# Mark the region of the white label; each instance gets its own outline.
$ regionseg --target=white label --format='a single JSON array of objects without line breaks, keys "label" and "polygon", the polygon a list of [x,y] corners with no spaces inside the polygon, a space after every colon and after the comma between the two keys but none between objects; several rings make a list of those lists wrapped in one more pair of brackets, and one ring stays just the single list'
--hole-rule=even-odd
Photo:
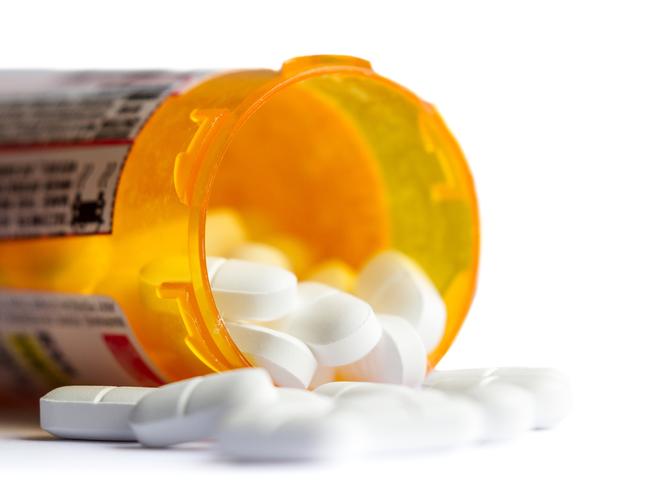
[{"label": "white label", "polygon": [[0,146],[19,146],[106,141],[132,141],[151,114],[166,97],[191,81],[197,74],[162,72],[0,72]]},{"label": "white label", "polygon": [[122,169],[132,143],[142,127],[164,99],[199,80],[205,73],[137,72],[18,72],[0,72],[0,239],[66,235],[106,234],[112,232],[113,205]]},{"label": "white label", "polygon": [[50,293],[12,292],[1,290],[0,297],[0,391],[13,391],[19,394],[38,394],[64,384],[89,384],[157,386],[164,383],[162,378],[146,360],[130,330],[125,317],[119,307],[112,299],[102,296]]},{"label": "white label", "polygon": [[130,146],[121,144],[103,146],[54,148],[47,150],[0,151],[0,238],[25,237],[77,234],[92,234],[109,233],[112,228],[113,203],[122,165]]}]

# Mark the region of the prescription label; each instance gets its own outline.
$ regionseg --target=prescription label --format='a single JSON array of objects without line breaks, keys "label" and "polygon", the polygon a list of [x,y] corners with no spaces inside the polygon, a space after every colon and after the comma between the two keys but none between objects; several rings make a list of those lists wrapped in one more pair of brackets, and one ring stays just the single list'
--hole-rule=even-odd
[{"label": "prescription label", "polygon": [[122,169],[134,139],[154,111],[166,98],[182,91],[204,77],[206,73],[175,73],[154,71],[136,72],[17,72],[0,72],[0,238],[26,238],[44,236],[108,234],[112,231],[113,205]]},{"label": "prescription label", "polygon": [[71,384],[93,384],[158,386],[164,383],[155,369],[146,359],[128,327],[126,319],[118,305],[112,299],[103,296],[53,293],[11,292],[0,290],[0,389],[26,394],[41,393],[62,385]]},{"label": "prescription label", "polygon": [[89,234],[111,233],[113,201],[121,167],[129,148],[125,145],[109,145],[107,146],[54,148],[48,150],[0,151],[0,237],[25,237],[46,235]]}]

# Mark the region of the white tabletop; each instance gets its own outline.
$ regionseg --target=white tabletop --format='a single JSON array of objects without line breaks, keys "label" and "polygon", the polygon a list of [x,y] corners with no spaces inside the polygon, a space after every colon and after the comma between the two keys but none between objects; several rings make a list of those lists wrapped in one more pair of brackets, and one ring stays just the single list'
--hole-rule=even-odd
[{"label": "white tabletop", "polygon": [[334,463],[233,463],[220,458],[217,450],[206,444],[194,443],[171,449],[144,449],[133,443],[78,442],[57,440],[40,430],[36,421],[27,414],[3,412],[0,427],[0,470],[4,477],[21,481],[66,479],[66,486],[78,485],[113,485],[126,479],[169,485],[205,478],[221,484],[226,480],[249,485],[261,483],[265,486],[335,486],[348,480],[358,486],[365,484],[388,486],[397,483],[424,483],[433,486],[485,486],[514,487],[555,486],[559,483],[581,485],[592,482],[621,480],[620,463],[611,461],[623,453],[617,453],[617,446],[603,441],[598,434],[575,415],[552,431],[533,432],[513,441],[448,451],[415,453]]}]

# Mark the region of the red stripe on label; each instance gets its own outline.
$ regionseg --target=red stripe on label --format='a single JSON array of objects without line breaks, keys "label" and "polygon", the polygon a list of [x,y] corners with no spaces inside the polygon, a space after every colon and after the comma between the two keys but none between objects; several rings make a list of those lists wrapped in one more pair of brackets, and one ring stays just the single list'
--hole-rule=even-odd
[{"label": "red stripe on label", "polygon": [[113,355],[126,371],[138,381],[142,386],[159,386],[165,383],[149,368],[130,341],[128,337],[124,335],[107,334],[102,335],[104,341]]},{"label": "red stripe on label", "polygon": [[134,142],[132,139],[106,139],[102,140],[78,141],[77,142],[69,141],[56,142],[15,144],[10,144],[0,145],[0,151],[15,152],[31,150],[40,150],[64,148],[91,147],[101,146],[130,145]]}]

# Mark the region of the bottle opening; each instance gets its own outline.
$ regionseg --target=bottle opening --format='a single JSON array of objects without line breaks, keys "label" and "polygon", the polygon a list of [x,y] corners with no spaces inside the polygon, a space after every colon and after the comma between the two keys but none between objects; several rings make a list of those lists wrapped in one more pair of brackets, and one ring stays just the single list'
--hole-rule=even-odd
[{"label": "bottle opening", "polygon": [[[280,249],[289,259],[288,265],[300,279],[305,279],[322,263],[336,261],[356,271],[378,251],[395,249],[409,256],[423,268],[443,296],[447,307],[448,318],[444,339],[430,356],[430,366],[436,363],[450,345],[469,307],[474,288],[478,255],[478,233],[477,210],[471,178],[460,150],[434,109],[403,88],[362,67],[296,75],[291,79],[273,87],[258,100],[252,103],[235,123],[220,160],[210,162],[213,174],[205,208],[205,255],[227,255],[234,245],[246,241]],[[215,327],[212,332],[222,352],[237,351],[233,343],[223,339],[224,327]]]}]

